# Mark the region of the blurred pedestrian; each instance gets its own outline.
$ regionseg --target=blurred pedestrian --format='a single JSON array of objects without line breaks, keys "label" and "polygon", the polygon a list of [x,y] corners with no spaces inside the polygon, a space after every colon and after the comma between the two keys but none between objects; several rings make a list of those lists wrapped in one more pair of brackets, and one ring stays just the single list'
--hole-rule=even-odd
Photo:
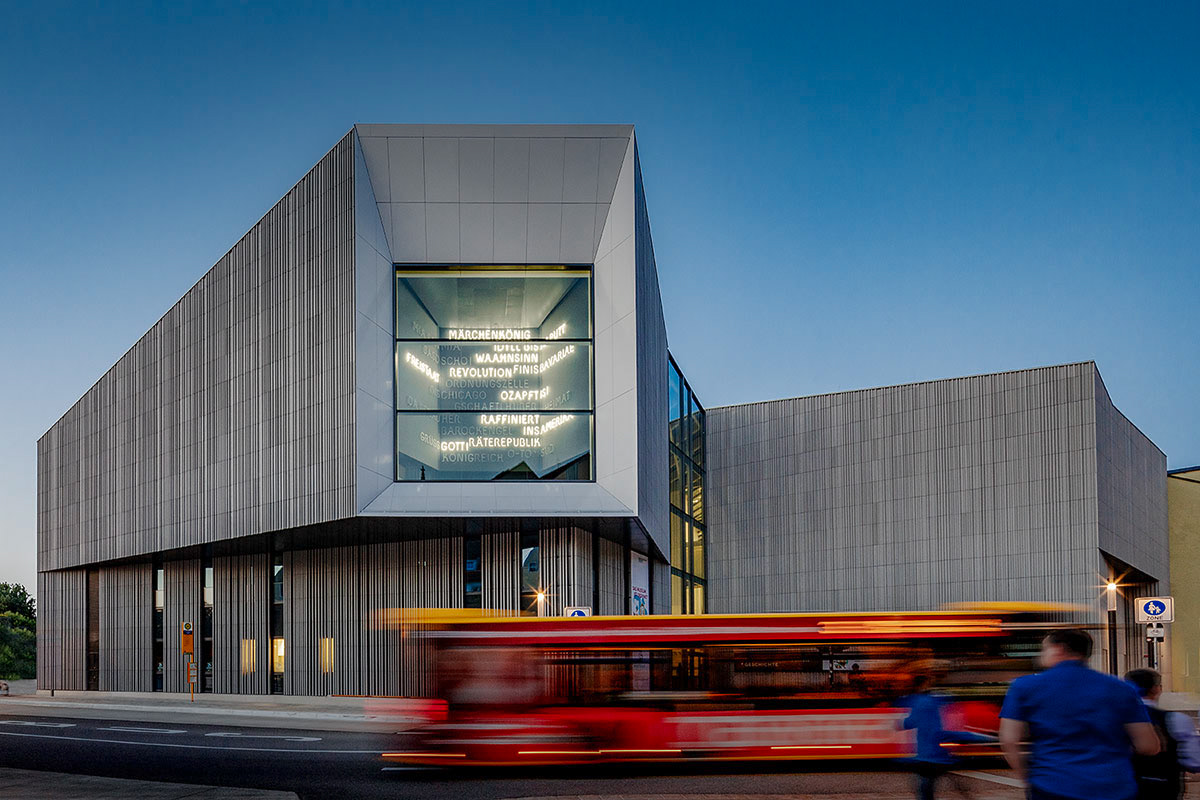
[{"label": "blurred pedestrian", "polygon": [[[1055,630],[1043,640],[1039,661],[1045,671],[1013,680],[1002,707],[999,734],[1005,757],[1019,779],[1026,781],[1029,800],[1132,800],[1138,795],[1132,760],[1133,754],[1152,756],[1161,748],[1145,707],[1129,683],[1093,670],[1085,665],[1092,652],[1092,639],[1086,631],[1075,629]],[[1028,758],[1021,748],[1024,740],[1031,744]]]},{"label": "blurred pedestrian", "polygon": [[910,710],[903,724],[903,728],[916,730],[916,753],[908,762],[916,776],[918,800],[934,800],[939,784],[949,783],[960,797],[970,797],[967,781],[950,771],[957,761],[946,746],[969,741],[977,741],[986,738],[968,732],[946,730],[945,723],[946,698],[934,692],[934,688],[944,673],[944,668],[933,664],[917,664],[914,670],[914,690],[912,694],[899,700],[897,704]]},{"label": "blurred pedestrian", "polygon": [[1140,695],[1162,745],[1161,752],[1152,756],[1135,756],[1134,765],[1138,786],[1138,800],[1176,800],[1184,794],[1183,771],[1200,772],[1200,739],[1192,722],[1186,715],[1178,712],[1167,712],[1159,708],[1158,702],[1163,690],[1161,674],[1152,669],[1141,668],[1127,672],[1125,678]]}]

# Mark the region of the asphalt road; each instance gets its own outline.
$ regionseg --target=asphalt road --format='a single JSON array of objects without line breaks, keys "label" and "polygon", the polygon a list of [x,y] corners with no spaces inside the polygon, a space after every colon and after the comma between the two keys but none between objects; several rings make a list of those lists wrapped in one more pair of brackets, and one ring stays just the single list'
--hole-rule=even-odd
[{"label": "asphalt road", "polygon": [[[381,751],[405,746],[404,735],[202,725],[186,722],[172,724],[66,718],[0,717],[0,767],[232,787],[293,790],[302,798],[409,798],[459,800],[529,797],[697,796],[894,798],[911,797],[911,779],[891,765],[854,763],[745,765],[642,765],[626,767],[563,768],[491,773],[402,769],[381,761]],[[978,800],[1019,798],[1018,791],[987,781],[968,779],[964,782]]]}]

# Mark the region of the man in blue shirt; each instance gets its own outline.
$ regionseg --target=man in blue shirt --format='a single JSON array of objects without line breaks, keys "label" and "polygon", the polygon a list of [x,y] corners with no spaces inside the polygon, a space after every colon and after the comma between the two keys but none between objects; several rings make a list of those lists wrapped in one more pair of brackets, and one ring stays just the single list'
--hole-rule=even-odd
[{"label": "man in blue shirt", "polygon": [[[1085,665],[1093,647],[1091,637],[1084,630],[1057,629],[1043,640],[1039,661],[1045,671],[1014,680],[1002,705],[999,736],[1006,759],[1018,777],[1027,782],[1030,800],[1131,800],[1137,793],[1132,754],[1155,755],[1161,746],[1142,702],[1131,686],[1116,678],[1092,670]],[[1031,743],[1028,764],[1021,747],[1023,740]]]}]

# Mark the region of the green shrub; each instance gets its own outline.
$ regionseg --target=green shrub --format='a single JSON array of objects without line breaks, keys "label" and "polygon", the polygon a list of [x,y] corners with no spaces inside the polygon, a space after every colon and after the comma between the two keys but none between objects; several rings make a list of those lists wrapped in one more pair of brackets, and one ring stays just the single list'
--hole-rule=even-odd
[{"label": "green shrub", "polygon": [[0,583],[0,679],[7,680],[27,679],[36,677],[36,614],[35,601],[21,584]]}]

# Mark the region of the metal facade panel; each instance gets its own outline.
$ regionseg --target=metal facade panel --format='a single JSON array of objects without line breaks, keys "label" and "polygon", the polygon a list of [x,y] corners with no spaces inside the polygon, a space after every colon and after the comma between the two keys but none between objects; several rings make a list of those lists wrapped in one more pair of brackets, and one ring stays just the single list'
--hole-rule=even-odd
[{"label": "metal facade panel", "polygon": [[638,519],[662,554],[669,556],[669,476],[668,453],[668,343],[648,214],[638,155],[634,147],[635,185],[636,331],[637,411],[637,455]]},{"label": "metal facade panel", "polygon": [[1156,579],[1159,583],[1157,593],[1170,594],[1166,455],[1114,406],[1097,370],[1095,374],[1096,397],[1094,431],[1096,462],[1095,492],[1100,549]]},{"label": "metal facade panel", "polygon": [[[395,475],[394,432],[394,315],[393,300],[394,268],[362,146],[355,135],[355,193],[354,214],[355,236],[355,327],[354,350],[355,376],[355,430],[356,510],[361,511],[391,484]],[[381,184],[388,183],[386,171]]]},{"label": "metal facade panel", "polygon": [[634,234],[636,209],[634,143],[629,139],[599,240],[594,270],[595,388],[595,468],[598,484],[629,509],[629,517],[638,514],[637,462],[639,457],[639,429],[637,415],[637,278]]},{"label": "metal facade panel", "polygon": [[1094,499],[1089,498],[1096,454],[1087,430],[1094,405],[1093,366],[1086,363],[713,409],[708,412],[709,609],[714,612],[928,609],[949,601],[1002,600],[1093,601],[1097,536]]},{"label": "metal facade panel", "polygon": [[51,570],[351,516],[354,512],[354,248],[352,135],[347,135],[40,439],[38,445],[38,518],[39,570]]},{"label": "metal facade panel", "polygon": [[76,569],[53,572],[39,572],[37,594],[37,687],[42,690],[86,690],[87,570]]},{"label": "metal facade panel", "polygon": [[214,580],[213,626],[214,692],[221,693],[265,694],[269,692],[271,674],[269,617],[271,592],[270,557],[264,553],[251,555],[215,558],[213,562]]},{"label": "metal facade panel", "polygon": [[363,161],[385,226],[385,238],[396,261],[404,263],[593,263],[598,241],[597,207],[609,204],[632,131],[630,126],[579,125],[573,126],[414,126],[358,125],[354,130],[362,142]]},{"label": "metal facade panel", "polygon": [[153,687],[152,617],[153,607],[152,567],[149,563],[101,568],[99,572],[99,654],[100,658],[99,689],[103,691],[151,691]]}]

